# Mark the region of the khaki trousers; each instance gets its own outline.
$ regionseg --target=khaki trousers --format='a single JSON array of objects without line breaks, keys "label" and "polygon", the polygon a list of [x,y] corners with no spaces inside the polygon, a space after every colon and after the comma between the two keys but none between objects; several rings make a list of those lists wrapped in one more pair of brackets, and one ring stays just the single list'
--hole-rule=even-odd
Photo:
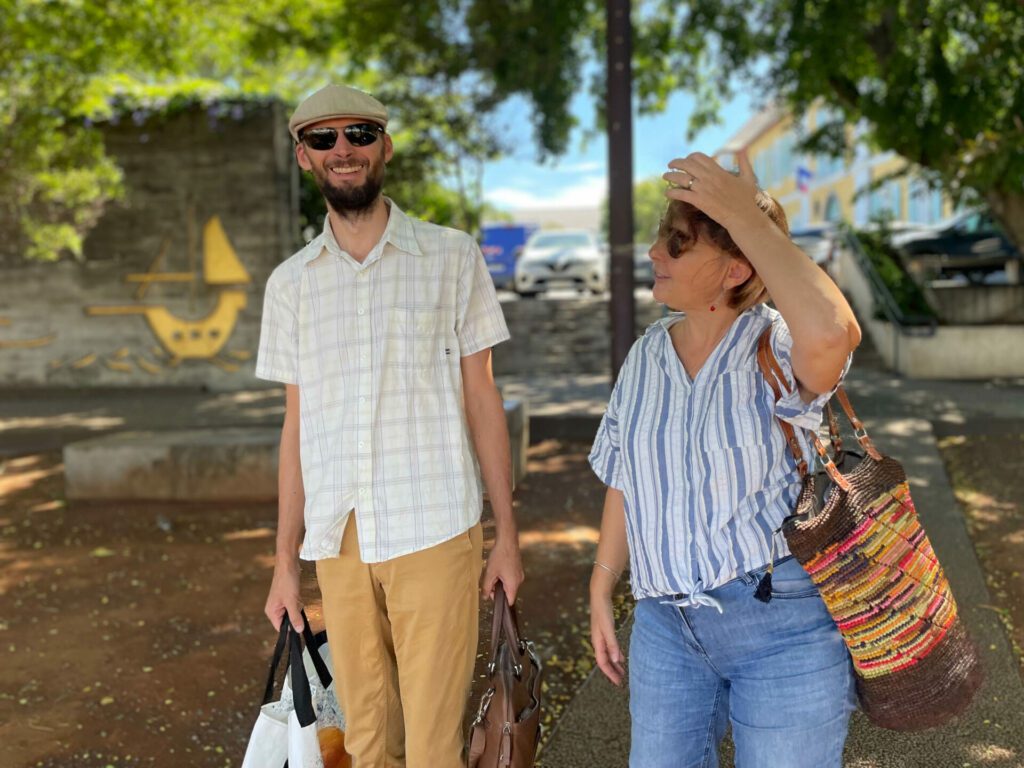
[{"label": "khaki trousers", "polygon": [[336,678],[336,688],[346,720],[345,744],[356,768],[457,768],[464,765],[462,724],[478,643],[478,586],[482,562],[482,533],[480,524],[450,540],[430,548],[381,563],[365,564],[360,560],[354,512],[346,524],[339,557],[317,561],[317,574]]}]

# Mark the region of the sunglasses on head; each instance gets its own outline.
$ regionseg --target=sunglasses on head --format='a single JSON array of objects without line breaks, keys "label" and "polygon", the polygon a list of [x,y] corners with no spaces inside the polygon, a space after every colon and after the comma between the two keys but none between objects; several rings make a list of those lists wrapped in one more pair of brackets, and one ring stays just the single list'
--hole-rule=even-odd
[{"label": "sunglasses on head", "polygon": [[[374,143],[384,131],[383,127],[374,123],[358,123],[347,125],[339,130],[344,135],[349,144],[356,147],[364,147]],[[313,150],[324,151],[334,148],[338,139],[339,129],[334,127],[320,127],[304,131],[300,135],[300,141]]]}]

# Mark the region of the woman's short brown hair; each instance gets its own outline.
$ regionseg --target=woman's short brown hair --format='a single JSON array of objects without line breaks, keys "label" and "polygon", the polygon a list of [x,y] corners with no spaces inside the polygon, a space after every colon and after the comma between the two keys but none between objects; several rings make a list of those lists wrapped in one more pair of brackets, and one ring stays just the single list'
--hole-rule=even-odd
[{"label": "woman's short brown hair", "polygon": [[[666,239],[675,232],[681,237],[681,250],[685,251],[696,243],[698,239],[702,239],[729,256],[740,259],[751,266],[751,276],[743,283],[733,288],[725,299],[728,306],[742,312],[750,307],[768,300],[769,296],[762,280],[745,255],[734,242],[725,228],[698,208],[684,201],[670,200],[659,228],[658,239]],[[776,200],[766,193],[759,190],[754,198],[757,205],[788,237],[789,233],[788,223],[784,210]]]}]

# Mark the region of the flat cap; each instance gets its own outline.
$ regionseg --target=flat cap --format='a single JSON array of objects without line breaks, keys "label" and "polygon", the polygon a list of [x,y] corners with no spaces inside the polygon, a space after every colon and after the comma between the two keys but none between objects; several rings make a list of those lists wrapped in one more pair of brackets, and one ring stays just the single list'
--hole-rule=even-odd
[{"label": "flat cap", "polygon": [[328,85],[317,91],[299,104],[289,121],[289,131],[297,142],[299,131],[306,126],[327,119],[347,117],[366,119],[377,123],[386,128],[388,120],[387,108],[374,97],[360,90],[342,85]]}]

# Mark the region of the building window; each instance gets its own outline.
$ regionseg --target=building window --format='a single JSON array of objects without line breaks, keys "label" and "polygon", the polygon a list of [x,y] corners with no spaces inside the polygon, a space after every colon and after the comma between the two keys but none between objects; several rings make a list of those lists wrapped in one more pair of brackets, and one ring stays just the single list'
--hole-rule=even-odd
[{"label": "building window", "polygon": [[837,195],[834,193],[830,193],[827,201],[825,213],[825,220],[829,222],[838,222],[842,220],[842,210]]},{"label": "building window", "polygon": [[943,202],[941,190],[936,189],[931,191],[931,208],[930,212],[929,223],[934,223],[943,220]]}]

